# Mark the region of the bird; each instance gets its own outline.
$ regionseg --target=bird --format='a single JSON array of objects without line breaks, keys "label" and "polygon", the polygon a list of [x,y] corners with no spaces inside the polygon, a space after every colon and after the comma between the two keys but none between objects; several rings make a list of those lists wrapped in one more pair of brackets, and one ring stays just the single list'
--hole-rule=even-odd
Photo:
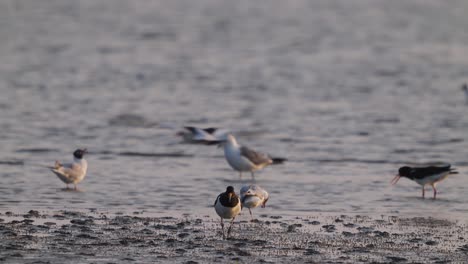
[{"label": "bird", "polygon": [[226,238],[224,230],[224,224],[223,219],[232,219],[229,227],[227,233],[228,238],[231,231],[232,225],[234,221],[236,216],[240,213],[241,209],[241,202],[239,198],[234,191],[234,189],[232,186],[228,186],[225,192],[219,194],[215,201],[214,206],[216,212],[221,219],[221,224],[223,239]]},{"label": "bird", "polygon": [[252,215],[251,208],[255,208],[259,206],[263,207],[264,209],[269,198],[269,196],[268,192],[259,186],[255,184],[251,184],[253,185],[247,185],[243,186],[240,190],[240,195],[241,203],[243,208],[245,207],[249,209],[249,212],[253,221],[254,220]]},{"label": "bird", "polygon": [[468,87],[467,83],[464,83],[461,88],[464,92],[466,100],[466,104],[468,104]]},{"label": "bird", "polygon": [[60,180],[61,180],[67,185],[66,189],[69,189],[68,184],[74,184],[74,190],[77,190],[77,184],[82,181],[85,177],[87,172],[88,165],[87,161],[83,158],[87,151],[86,147],[83,149],[78,149],[73,152],[73,162],[69,164],[62,164],[58,161],[55,162],[55,166],[51,168],[52,172],[56,174]]},{"label": "bird", "polygon": [[285,158],[274,158],[269,155],[265,153],[255,151],[245,146],[239,145],[236,139],[232,134],[228,134],[226,139],[219,145],[224,145],[224,154],[226,159],[228,163],[233,169],[238,171],[241,179],[242,179],[242,172],[251,172],[252,179],[255,180],[254,172],[272,164],[281,164],[288,160]]},{"label": "bird", "polygon": [[225,139],[227,133],[229,133],[228,130],[213,127],[205,128],[201,128],[190,126],[185,126],[182,131],[177,132],[176,135],[182,137],[182,142],[185,143],[192,144],[215,145],[219,144],[223,140]]},{"label": "bird", "polygon": [[422,198],[425,198],[425,185],[431,185],[433,189],[433,199],[436,199],[437,192],[436,185],[439,182],[447,178],[451,174],[458,174],[458,172],[447,163],[441,165],[431,165],[419,167],[414,167],[406,166],[399,168],[398,173],[391,182],[394,186],[402,176],[414,181],[422,186]]}]

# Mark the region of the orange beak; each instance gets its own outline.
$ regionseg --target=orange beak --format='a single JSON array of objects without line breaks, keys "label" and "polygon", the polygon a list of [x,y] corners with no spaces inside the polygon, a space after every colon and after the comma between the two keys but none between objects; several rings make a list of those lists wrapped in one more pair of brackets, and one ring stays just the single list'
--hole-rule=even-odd
[{"label": "orange beak", "polygon": [[401,176],[399,175],[397,175],[392,179],[391,184],[394,185],[397,183]]}]

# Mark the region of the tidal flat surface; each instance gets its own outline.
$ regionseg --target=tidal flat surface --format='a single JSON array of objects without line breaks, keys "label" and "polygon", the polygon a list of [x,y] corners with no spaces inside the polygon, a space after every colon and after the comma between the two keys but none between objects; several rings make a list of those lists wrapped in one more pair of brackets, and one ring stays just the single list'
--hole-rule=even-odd
[{"label": "tidal flat surface", "polygon": [[286,262],[301,263],[461,263],[467,260],[468,248],[467,225],[452,221],[418,217],[412,218],[393,216],[383,216],[376,218],[358,215],[332,215],[316,214],[310,217],[285,218],[280,215],[261,215],[253,223],[242,218],[235,223],[230,239],[222,240],[219,223],[210,216],[154,217],[137,211],[130,214],[102,212],[58,211],[46,214],[32,210],[23,214],[8,212],[0,214],[0,233],[4,239],[0,240],[0,261],[8,263],[63,263],[64,258],[69,263],[99,262],[114,263],[153,263],[157,262],[172,263],[282,263]]}]

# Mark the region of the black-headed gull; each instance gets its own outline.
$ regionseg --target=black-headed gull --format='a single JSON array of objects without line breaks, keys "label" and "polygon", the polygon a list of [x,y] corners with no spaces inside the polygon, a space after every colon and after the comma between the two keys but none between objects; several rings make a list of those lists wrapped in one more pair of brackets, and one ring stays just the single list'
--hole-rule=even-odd
[{"label": "black-headed gull", "polygon": [[220,216],[221,220],[221,225],[222,229],[223,239],[226,238],[224,231],[224,224],[223,219],[232,219],[229,227],[227,233],[228,238],[231,231],[232,225],[234,221],[236,216],[240,213],[241,209],[241,203],[239,197],[235,194],[233,186],[228,186],[225,192],[219,194],[215,201],[214,206],[216,213]]},{"label": "black-headed gull", "polygon": [[215,145],[220,143],[220,141],[224,140],[229,131],[225,129],[221,129],[212,127],[208,128],[201,128],[189,126],[186,126],[182,131],[178,131],[176,135],[182,137],[183,143],[194,144]]},{"label": "black-headed gull", "polygon": [[221,143],[224,145],[224,151],[225,157],[228,163],[233,169],[239,171],[240,178],[242,178],[242,172],[251,172],[252,178],[254,180],[254,172],[272,164],[281,164],[288,159],[282,158],[274,158],[267,154],[255,151],[245,146],[242,146],[238,144],[236,139],[232,134],[228,134],[226,140]]},{"label": "black-headed gull", "polygon": [[450,164],[444,164],[439,166],[435,165],[431,165],[420,167],[412,167],[406,166],[399,168],[398,174],[394,178],[391,182],[394,186],[402,176],[414,181],[422,186],[422,198],[426,197],[425,196],[425,185],[431,185],[433,189],[433,198],[436,199],[437,192],[436,188],[436,184],[441,181],[447,178],[448,175],[453,174],[459,173],[453,169]]},{"label": "black-headed gull", "polygon": [[244,207],[248,208],[252,219],[253,220],[251,209],[260,206],[264,209],[269,198],[269,196],[268,192],[259,186],[254,184],[253,185],[249,185],[243,186],[240,190],[240,197],[243,208]]},{"label": "black-headed gull", "polygon": [[88,166],[87,161],[82,157],[87,153],[87,149],[76,149],[73,154],[73,162],[69,164],[62,164],[58,161],[55,162],[55,166],[51,169],[58,177],[60,179],[66,184],[68,190],[68,184],[74,184],[75,191],[77,188],[76,184],[80,182],[85,178],[87,171]]}]

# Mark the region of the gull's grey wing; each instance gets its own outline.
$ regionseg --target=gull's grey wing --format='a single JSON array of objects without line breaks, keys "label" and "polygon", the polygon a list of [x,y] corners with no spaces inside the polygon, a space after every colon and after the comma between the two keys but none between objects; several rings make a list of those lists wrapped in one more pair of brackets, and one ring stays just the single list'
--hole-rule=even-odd
[{"label": "gull's grey wing", "polygon": [[256,165],[267,164],[271,164],[272,162],[271,158],[266,154],[259,152],[257,152],[244,146],[241,146],[240,151],[241,156],[243,156]]}]

